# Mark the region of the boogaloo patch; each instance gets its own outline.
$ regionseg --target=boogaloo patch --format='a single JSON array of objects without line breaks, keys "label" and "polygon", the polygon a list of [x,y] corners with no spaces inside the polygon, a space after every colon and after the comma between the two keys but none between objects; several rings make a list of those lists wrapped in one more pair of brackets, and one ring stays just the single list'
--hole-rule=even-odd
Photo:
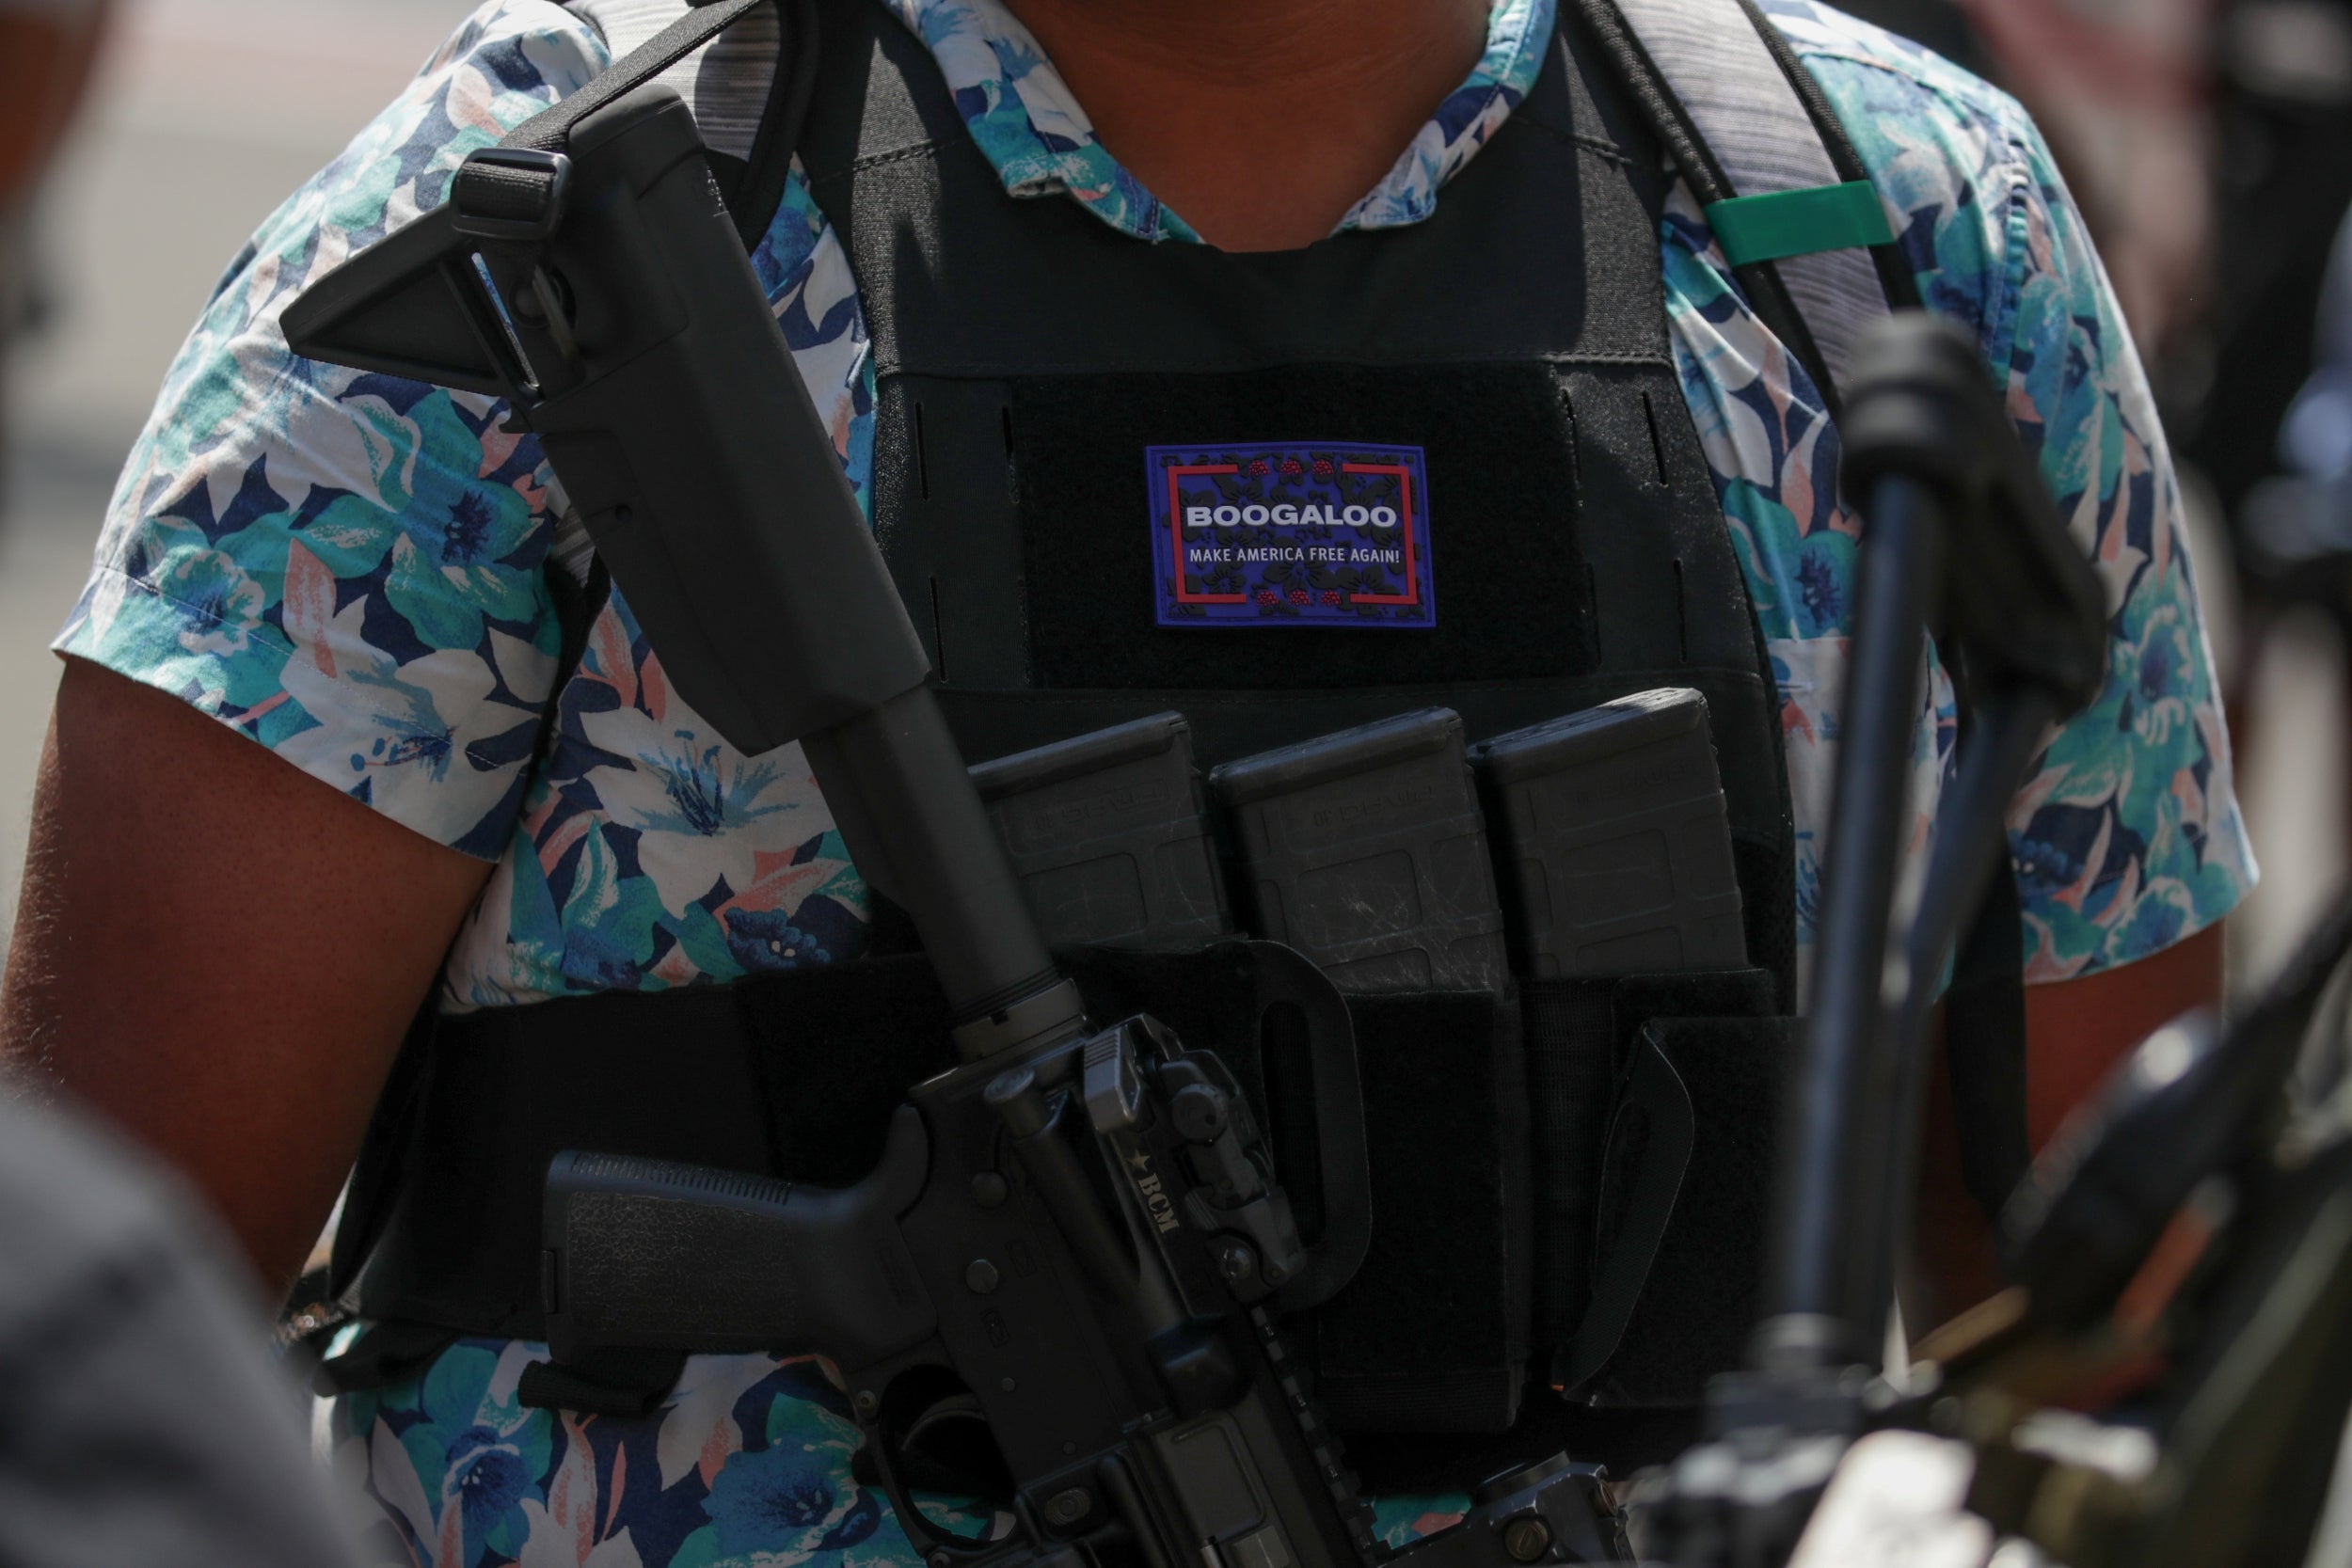
[{"label": "boogaloo patch", "polygon": [[1418,446],[1299,443],[1238,443],[1146,449],[1157,625],[1176,628],[1277,626],[1429,628],[1436,623],[1424,453]]}]

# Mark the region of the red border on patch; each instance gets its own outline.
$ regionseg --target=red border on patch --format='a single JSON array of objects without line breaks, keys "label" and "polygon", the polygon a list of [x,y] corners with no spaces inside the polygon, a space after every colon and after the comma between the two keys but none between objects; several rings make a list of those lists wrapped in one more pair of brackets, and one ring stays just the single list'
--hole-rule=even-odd
[{"label": "red border on patch", "polygon": [[[1187,590],[1183,549],[1183,520],[1177,483],[1180,478],[1205,475],[1231,475],[1239,471],[1236,464],[1209,466],[1171,466],[1167,468],[1169,521],[1171,537],[1171,555],[1177,601],[1181,604],[1244,604],[1249,602],[1248,594],[1194,594]],[[1408,537],[1406,559],[1410,562],[1410,542]],[[1378,602],[1412,602],[1394,599]]]},{"label": "red border on patch", "polygon": [[1415,547],[1411,470],[1405,465],[1372,465],[1343,463],[1340,467],[1343,473],[1387,474],[1395,476],[1399,482],[1401,519],[1404,548],[1404,574],[1409,591],[1404,595],[1376,595],[1350,593],[1350,604],[1393,605],[1414,606],[1420,604]]}]

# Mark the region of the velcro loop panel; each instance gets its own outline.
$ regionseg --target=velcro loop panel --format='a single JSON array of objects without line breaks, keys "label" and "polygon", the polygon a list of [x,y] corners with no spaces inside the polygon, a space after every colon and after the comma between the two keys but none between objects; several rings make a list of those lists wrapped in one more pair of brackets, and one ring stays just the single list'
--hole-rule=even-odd
[{"label": "velcro loop panel", "polygon": [[[1573,675],[1593,668],[1591,612],[1575,523],[1580,491],[1573,413],[1548,365],[1366,368],[1328,365],[1236,374],[1074,376],[1016,383],[1010,415],[1025,608],[964,605],[963,626],[985,626],[984,615],[1009,616],[989,631],[960,629],[954,582],[940,585],[942,651],[951,685],[974,667],[1011,663],[976,642],[1025,637],[1029,677],[1041,688],[1321,689]],[[1156,626],[1145,450],[1155,445],[1264,440],[1415,444],[1425,450],[1436,621],[1425,627],[1372,631],[1344,626],[1225,626],[1210,631]],[[1004,453],[969,478],[946,467],[947,440],[935,406],[925,410],[932,496],[955,486],[980,505],[1006,484]],[[910,604],[933,602],[912,519],[882,537]],[[963,528],[970,514],[932,508],[930,530]]]},{"label": "velcro loop panel", "polygon": [[[1708,1376],[1739,1365],[1760,1296],[1783,1083],[1798,1031],[1795,1019],[1771,1018],[1668,1018],[1646,1024],[1643,1037],[1664,1059],[1688,1093],[1692,1123],[1691,1150],[1668,1220],[1613,1354],[1575,1397],[1597,1406],[1685,1407],[1699,1402]],[[1599,1253],[1605,1260],[1630,1186],[1639,1148],[1611,1148],[1605,1172]]]},{"label": "velcro loop panel", "polygon": [[1867,180],[1744,196],[1708,203],[1703,212],[1729,263],[1738,266],[1851,247],[1866,248],[1893,242],[1894,233],[1874,187]]},{"label": "velcro loop panel", "polygon": [[1524,986],[1526,1069],[1532,1119],[1534,1241],[1534,1334],[1537,1348],[1554,1348],[1577,1328],[1590,1300],[1604,1144],[1634,1037],[1646,1022],[1663,1017],[1762,1016],[1774,1010],[1774,982],[1768,970],[1750,970],[1532,980]]}]

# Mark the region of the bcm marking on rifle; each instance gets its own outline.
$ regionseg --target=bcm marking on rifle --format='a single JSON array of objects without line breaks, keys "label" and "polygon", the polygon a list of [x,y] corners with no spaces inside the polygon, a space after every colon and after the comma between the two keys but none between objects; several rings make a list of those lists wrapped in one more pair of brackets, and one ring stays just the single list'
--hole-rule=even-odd
[{"label": "bcm marking on rifle", "polygon": [[1181,1221],[1172,1200],[1165,1190],[1161,1179],[1152,1171],[1150,1155],[1139,1148],[1126,1157],[1133,1183],[1158,1232],[1165,1233],[1179,1227]]}]

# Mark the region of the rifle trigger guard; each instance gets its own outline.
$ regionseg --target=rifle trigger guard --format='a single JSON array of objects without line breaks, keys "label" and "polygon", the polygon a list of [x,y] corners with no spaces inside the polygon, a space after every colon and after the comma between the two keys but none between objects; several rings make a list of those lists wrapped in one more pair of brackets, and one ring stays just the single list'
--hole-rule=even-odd
[{"label": "rifle trigger guard", "polygon": [[902,1477],[899,1464],[883,1424],[882,1401],[867,1389],[852,1399],[853,1416],[865,1446],[872,1454],[882,1486],[901,1528],[928,1568],[951,1568],[954,1564],[976,1560],[993,1544],[953,1537],[934,1528],[928,1517],[921,1513]]}]

